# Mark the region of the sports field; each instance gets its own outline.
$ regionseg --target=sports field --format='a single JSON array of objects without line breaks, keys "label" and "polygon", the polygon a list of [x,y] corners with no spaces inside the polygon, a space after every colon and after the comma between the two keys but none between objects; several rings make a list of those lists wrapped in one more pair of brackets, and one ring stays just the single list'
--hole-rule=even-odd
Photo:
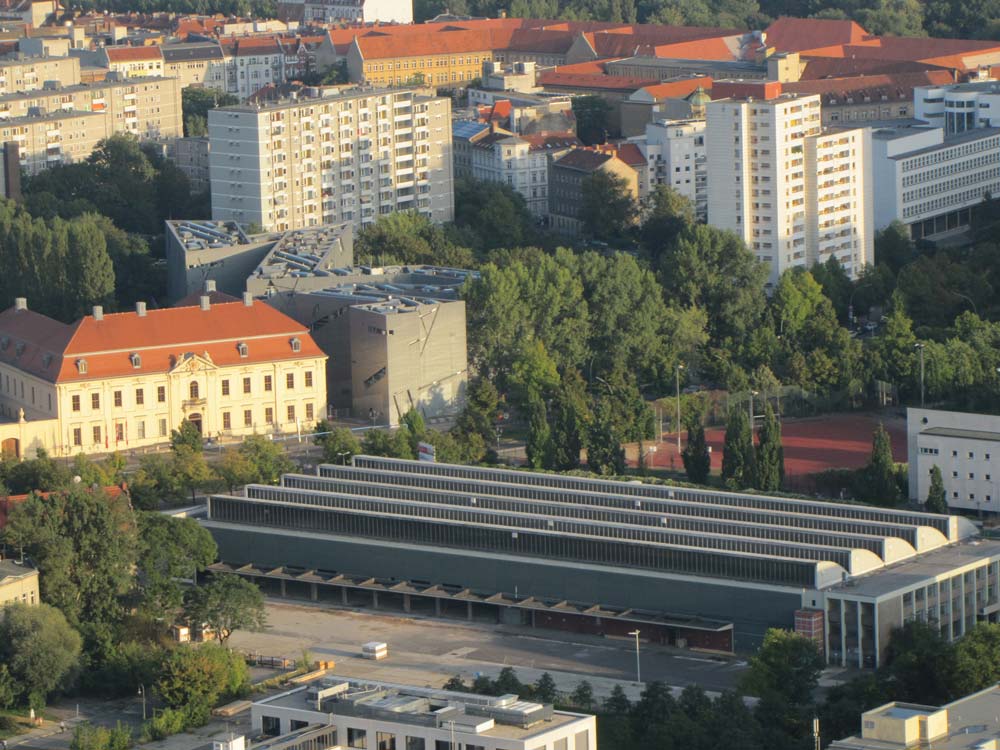
[{"label": "sports field", "polygon": [[[786,477],[801,477],[832,468],[858,468],[866,464],[870,456],[873,432],[881,421],[891,436],[894,458],[898,462],[906,462],[907,456],[905,419],[890,415],[854,414],[837,414],[822,417],[782,420],[782,431]],[[648,453],[647,466],[682,470],[683,465],[676,451],[676,434],[664,434],[661,443],[655,444],[656,452]],[[714,473],[721,469],[724,434],[724,428],[706,430],[706,438],[712,452],[712,468]],[[637,454],[637,445],[628,446],[629,463],[634,465]],[[648,451],[654,444],[645,444],[644,449]],[[682,434],[682,442],[687,435]]]}]

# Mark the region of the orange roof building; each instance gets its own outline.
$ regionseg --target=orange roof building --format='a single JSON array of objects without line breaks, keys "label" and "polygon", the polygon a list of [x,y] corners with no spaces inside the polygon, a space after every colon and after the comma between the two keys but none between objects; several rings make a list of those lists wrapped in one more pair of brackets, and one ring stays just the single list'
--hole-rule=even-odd
[{"label": "orange roof building", "polygon": [[326,416],[325,357],[304,326],[271,307],[252,299],[214,304],[207,295],[191,306],[148,311],[142,302],[132,312],[107,314],[99,307],[73,324],[65,324],[30,310],[24,298],[0,314],[0,449],[15,456],[30,456],[38,447],[58,456],[140,448],[165,442],[184,420],[192,421],[206,435],[226,438],[251,434],[293,432]]}]

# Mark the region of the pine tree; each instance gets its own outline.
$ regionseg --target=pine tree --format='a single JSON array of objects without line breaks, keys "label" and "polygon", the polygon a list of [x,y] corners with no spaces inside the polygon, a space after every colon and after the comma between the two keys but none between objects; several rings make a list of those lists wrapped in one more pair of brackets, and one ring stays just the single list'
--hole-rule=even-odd
[{"label": "pine tree", "polygon": [[682,460],[688,479],[695,484],[705,484],[711,471],[711,459],[705,437],[705,431],[700,419],[696,417],[688,419],[687,430],[687,443],[682,452]]},{"label": "pine tree", "polygon": [[728,486],[738,489],[746,488],[752,485],[754,465],[754,446],[748,416],[743,407],[737,406],[730,410],[725,436],[722,466],[722,478]]},{"label": "pine tree", "polygon": [[881,422],[873,435],[873,447],[870,461],[865,472],[865,484],[861,493],[864,499],[877,504],[891,507],[897,504],[900,498],[899,488],[896,479],[895,464],[893,459],[890,438]]},{"label": "pine tree", "polygon": [[940,514],[948,514],[948,506],[946,498],[946,493],[943,482],[942,472],[938,466],[934,465],[931,470],[931,481],[927,498],[925,504],[925,511]]},{"label": "pine tree", "polygon": [[783,448],[781,442],[781,426],[770,404],[767,402],[763,422],[758,434],[758,444],[755,456],[754,467],[754,488],[763,491],[774,491],[780,489],[784,478]]},{"label": "pine tree", "polygon": [[621,436],[615,425],[611,406],[607,399],[602,399],[597,404],[594,410],[594,417],[588,433],[587,447],[588,455],[588,464],[591,470],[598,474],[611,475],[623,475],[625,470],[625,456]]},{"label": "pine tree", "polygon": [[558,470],[570,470],[578,468],[580,463],[580,452],[583,447],[590,416],[585,382],[575,370],[569,370],[564,376],[553,398],[550,422],[552,442],[552,468]]}]

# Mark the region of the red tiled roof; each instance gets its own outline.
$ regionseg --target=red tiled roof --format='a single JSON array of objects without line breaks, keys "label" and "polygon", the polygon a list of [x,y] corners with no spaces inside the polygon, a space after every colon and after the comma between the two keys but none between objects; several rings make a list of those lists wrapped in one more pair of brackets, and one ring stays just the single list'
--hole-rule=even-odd
[{"label": "red tiled roof", "polygon": [[949,71],[941,69],[912,73],[875,75],[800,81],[782,84],[782,91],[801,94],[821,94],[825,102],[831,99],[861,98],[868,97],[873,101],[911,101],[914,87],[928,85],[940,85],[952,82],[953,78]]},{"label": "red tiled roof", "polygon": [[578,148],[570,151],[560,158],[553,162],[553,165],[564,168],[568,168],[580,171],[592,172],[596,170],[611,159],[615,158],[613,154],[605,153],[586,148]]},{"label": "red tiled roof", "polygon": [[731,61],[738,58],[738,44],[727,43],[727,37],[719,37],[684,42],[655,46],[655,56],[662,58],[723,61]]},{"label": "red tiled roof", "polygon": [[248,38],[242,38],[236,41],[235,56],[257,55],[278,54],[282,54],[282,49],[276,37],[255,38],[252,37]]},{"label": "red tiled roof", "polygon": [[646,166],[646,159],[639,148],[635,143],[624,143],[617,146],[615,150],[617,157],[624,162],[634,168],[638,166]]},{"label": "red tiled roof", "polygon": [[648,92],[654,99],[659,100],[670,98],[681,98],[686,97],[701,87],[710,92],[713,86],[713,79],[708,76],[699,76],[687,79],[670,81],[644,87],[643,91]]},{"label": "red tiled roof", "polygon": [[943,69],[930,63],[911,61],[901,61],[832,57],[809,57],[804,59],[805,65],[800,80],[817,80],[827,78],[840,78],[880,74],[915,73]]},{"label": "red tiled roof", "polygon": [[766,29],[766,45],[780,52],[793,52],[860,42],[868,35],[867,31],[856,22],[847,20],[810,19],[787,17],[780,17]]},{"label": "red tiled roof", "polygon": [[644,79],[606,75],[605,64],[611,60],[602,61],[592,61],[556,67],[555,69],[541,72],[536,78],[537,84],[543,87],[557,87],[612,90],[631,92],[648,85],[658,83],[658,79]]},{"label": "red tiled roof", "polygon": [[551,133],[527,134],[519,136],[522,140],[529,142],[529,150],[534,151],[539,151],[566,148],[582,147],[583,144],[576,135],[570,132],[563,132],[559,133]]},{"label": "red tiled roof", "polygon": [[115,46],[105,48],[106,53],[110,62],[125,62],[158,60],[162,60],[162,54],[158,46],[127,47],[128,46]]},{"label": "red tiled roof", "polygon": [[388,36],[367,35],[357,37],[355,41],[365,59],[374,59],[405,56],[406,57],[474,52],[483,52],[506,48],[509,43],[512,32],[502,29],[485,29],[472,31],[460,30],[436,33],[406,34],[405,45],[401,45],[400,40],[396,35]]},{"label": "red tiled roof", "polygon": [[[69,327],[32,311],[18,311],[12,308],[0,313],[0,344],[5,336],[10,339],[5,350],[0,351],[0,360],[52,382],[86,380],[170,371],[187,352],[206,357],[221,366],[323,355],[304,327],[284,314],[261,302],[248,306],[241,301],[212,305],[208,311],[195,306],[150,310],[143,317],[134,312],[106,315],[99,321],[88,315]],[[77,359],[87,359],[87,374],[80,374],[76,365]],[[294,337],[300,338],[301,352],[293,352],[289,342]],[[249,357],[239,356],[237,343],[248,344]],[[140,367],[134,368],[129,358],[133,352],[141,355]]]}]

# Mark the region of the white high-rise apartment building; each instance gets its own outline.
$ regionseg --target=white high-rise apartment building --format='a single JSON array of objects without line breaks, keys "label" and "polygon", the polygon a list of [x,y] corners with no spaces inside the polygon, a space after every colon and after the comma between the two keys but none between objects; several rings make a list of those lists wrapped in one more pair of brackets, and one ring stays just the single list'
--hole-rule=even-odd
[{"label": "white high-rise apartment building", "polygon": [[821,125],[820,96],[780,95],[780,84],[761,83],[733,86],[766,95],[761,98],[749,95],[716,100],[706,106],[706,141],[708,173],[708,224],[737,233],[760,260],[771,266],[770,285],[774,285],[785,270],[795,267],[810,268],[835,256],[853,279],[873,256],[873,212],[871,188],[870,131],[863,129],[824,129]]},{"label": "white high-rise apartment building", "polygon": [[380,215],[405,210],[414,210],[437,222],[451,221],[454,215],[450,99],[423,96],[410,89],[376,90],[366,89],[313,98],[298,98],[260,106],[241,105],[209,110],[211,200],[213,219],[259,225],[267,232],[334,223],[350,223],[358,229],[374,222]]},{"label": "white high-rise apartment building", "polygon": [[688,119],[684,120],[660,120],[646,125],[645,144],[645,153],[650,162],[650,177],[651,187],[660,184],[669,186],[678,193],[691,201],[700,220],[705,221],[707,214],[707,182],[705,134],[706,124],[704,119]]}]

